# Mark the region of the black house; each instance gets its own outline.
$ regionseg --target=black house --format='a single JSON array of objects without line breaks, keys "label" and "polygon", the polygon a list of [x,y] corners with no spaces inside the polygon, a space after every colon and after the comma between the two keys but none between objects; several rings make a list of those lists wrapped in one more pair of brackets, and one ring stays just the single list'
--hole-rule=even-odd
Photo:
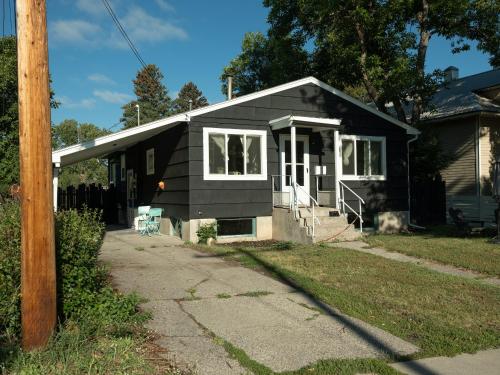
[{"label": "black house", "polygon": [[217,222],[219,240],[285,239],[308,242],[334,237],[348,222],[360,229],[368,225],[383,230],[394,230],[406,225],[409,216],[408,161],[408,144],[419,135],[417,130],[375,109],[312,77],[306,78],[118,132],[53,152],[54,180],[57,185],[57,168],[93,157],[108,157],[110,181],[118,190],[117,205],[122,221],[132,226],[137,219],[139,205],[163,208],[162,232],[177,235],[187,240],[196,241],[196,232],[202,223]]}]

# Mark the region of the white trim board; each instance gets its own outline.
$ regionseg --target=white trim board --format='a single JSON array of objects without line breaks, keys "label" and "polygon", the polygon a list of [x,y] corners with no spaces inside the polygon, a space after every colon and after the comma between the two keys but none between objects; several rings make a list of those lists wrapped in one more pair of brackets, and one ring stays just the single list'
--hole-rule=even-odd
[{"label": "white trim board", "polygon": [[[313,77],[308,77],[301,79],[222,102],[190,111],[124,130],[101,137],[94,140],[70,146],[59,150],[53,151],[52,156],[53,163],[59,162],[63,165],[67,165],[91,158],[101,156],[127,146],[137,143],[161,132],[166,129],[170,125],[174,126],[179,123],[185,122],[189,122],[192,117],[198,116],[221,109],[301,86],[308,84],[313,84],[345,100],[350,102],[363,109],[405,129],[407,133],[416,135],[421,133],[417,129],[406,124],[352,97]],[[79,154],[70,158],[68,156],[73,154]]]},{"label": "white trim board", "polygon": [[[264,130],[247,130],[223,128],[203,128],[203,170],[204,180],[243,181],[258,181],[267,180],[267,132]],[[219,174],[210,174],[209,163],[209,134],[220,134],[225,136],[225,174],[228,170],[228,163],[229,157],[227,153],[228,147],[228,135],[258,136],[260,139],[260,150],[261,174],[246,174],[247,165],[246,164],[246,138],[244,138],[243,151],[244,149],[244,167],[245,173],[241,175]]]}]

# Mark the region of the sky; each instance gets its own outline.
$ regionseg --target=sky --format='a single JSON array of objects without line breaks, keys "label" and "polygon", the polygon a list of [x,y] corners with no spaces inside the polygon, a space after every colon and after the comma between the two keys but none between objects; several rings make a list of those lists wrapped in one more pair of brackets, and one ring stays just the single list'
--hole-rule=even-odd
[{"label": "sky", "polygon": [[[267,32],[267,9],[263,7],[262,0],[194,0],[190,1],[174,0],[110,0],[112,6],[126,31],[146,62],[158,65],[165,76],[164,81],[173,98],[185,82],[192,81],[200,88],[211,104],[224,100],[219,79],[223,67],[240,52],[243,35],[250,31]],[[140,65],[113,23],[101,0],[49,0],[47,4],[47,18],[49,34],[49,61],[53,89],[62,106],[52,111],[52,121],[56,124],[65,119],[73,118],[81,122],[90,122],[102,127],[110,128],[118,122],[122,112],[121,106],[134,98],[132,81]],[[431,41],[428,55],[427,70],[455,65],[460,69],[460,77],[489,70],[488,57],[473,48],[470,52],[454,55],[450,53],[450,42],[435,37]]]}]

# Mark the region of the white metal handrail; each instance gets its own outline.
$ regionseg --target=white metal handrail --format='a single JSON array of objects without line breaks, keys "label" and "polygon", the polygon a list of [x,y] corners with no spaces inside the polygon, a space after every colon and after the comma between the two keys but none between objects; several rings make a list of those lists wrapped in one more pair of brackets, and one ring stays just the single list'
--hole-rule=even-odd
[{"label": "white metal handrail", "polygon": [[310,211],[312,215],[311,235],[314,239],[315,235],[315,223],[320,224],[319,218],[316,217],[315,212],[315,206],[319,206],[317,200],[310,195],[303,187],[295,182],[292,183],[293,189],[293,209],[295,218],[298,219],[299,205],[297,190],[301,190],[308,198],[311,205],[310,209],[307,205],[306,209]]},{"label": "white metal handrail", "polygon": [[[339,200],[341,204],[342,215],[346,213],[345,208],[347,205],[347,208],[359,218],[360,224],[360,231],[362,232],[363,228],[362,207],[362,203],[364,206],[365,202],[361,196],[360,196],[356,193],[344,183],[343,182],[339,180],[340,190],[340,195]],[[358,199],[358,203],[359,213],[350,206],[345,200],[345,196],[344,187],[348,190]]]}]

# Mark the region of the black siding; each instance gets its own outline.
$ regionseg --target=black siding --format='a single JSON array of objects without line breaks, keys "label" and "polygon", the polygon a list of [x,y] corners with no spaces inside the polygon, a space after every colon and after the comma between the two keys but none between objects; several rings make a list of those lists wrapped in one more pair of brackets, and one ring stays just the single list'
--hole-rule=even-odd
[{"label": "black siding", "polygon": [[[385,136],[387,151],[387,181],[351,181],[345,182],[365,199],[367,212],[407,210],[407,206],[406,131],[402,128],[391,123],[373,114],[314,85],[304,86],[229,107],[199,116],[193,118],[189,126],[190,135],[189,140],[189,218],[220,218],[266,216],[272,214],[272,191],[270,175],[279,175],[279,136],[271,132],[268,122],[273,119],[291,114],[315,117],[341,118],[344,128],[341,133],[351,134]],[[268,181],[203,181],[203,127],[267,130],[268,166]],[[333,133],[324,132],[313,134],[309,131],[298,129],[298,133],[310,134],[311,195],[315,196],[314,166],[320,164],[327,165],[327,174],[334,174]],[[352,200],[351,205],[358,202]]]}]

